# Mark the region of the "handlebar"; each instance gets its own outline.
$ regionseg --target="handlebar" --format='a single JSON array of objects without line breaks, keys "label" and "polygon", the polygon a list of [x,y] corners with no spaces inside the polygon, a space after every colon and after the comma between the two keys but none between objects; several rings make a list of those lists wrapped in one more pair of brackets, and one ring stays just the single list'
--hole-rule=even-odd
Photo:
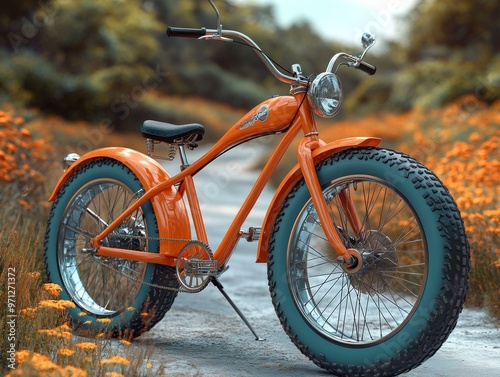
[{"label": "handlebar", "polygon": [[198,29],[194,28],[186,28],[172,27],[168,27],[167,30],[167,36],[170,37],[174,37],[199,38],[205,36],[207,31],[206,28],[202,28]]},{"label": "handlebar", "polygon": [[363,61],[362,60],[359,64],[358,68],[357,66],[356,68],[370,75],[374,75],[376,72],[377,68],[374,66],[370,64]]},{"label": "handlebar", "polygon": [[284,74],[276,68],[274,64],[253,40],[245,34],[231,30],[225,30],[221,31],[214,29],[209,29],[203,28],[199,29],[167,27],[167,37],[183,37],[205,39],[209,39],[227,41],[231,42],[235,39],[240,40],[254,49],[254,50],[274,76],[280,81],[289,84],[295,83],[298,79],[295,77],[289,76]]},{"label": "handlebar", "polygon": [[[245,42],[248,46],[252,47],[273,75],[280,81],[289,84],[298,84],[304,81],[302,84],[307,84],[307,81],[300,77],[295,77],[284,74],[278,70],[271,60],[250,37],[237,31],[229,30],[221,30],[201,28],[191,28],[167,27],[167,37],[177,37],[220,40],[230,42],[236,39]],[[347,65],[360,70],[370,75],[376,74],[376,67],[350,55],[345,53],[338,53],[333,57],[328,66],[327,71],[332,72],[338,58],[348,62]]]}]

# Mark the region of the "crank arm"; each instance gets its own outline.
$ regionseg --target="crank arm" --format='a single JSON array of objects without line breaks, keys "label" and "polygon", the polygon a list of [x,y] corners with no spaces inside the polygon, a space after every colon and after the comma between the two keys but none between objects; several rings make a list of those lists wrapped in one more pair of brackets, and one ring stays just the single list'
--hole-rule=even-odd
[{"label": "crank arm", "polygon": [[327,238],[335,253],[338,261],[342,264],[344,269],[350,272],[357,272],[362,266],[362,258],[359,252],[355,249],[351,248],[347,249],[337,230],[335,225],[331,218],[328,207],[322,193],[321,186],[317,176],[312,155],[312,148],[319,146],[319,141],[306,138],[300,142],[297,151],[298,159],[305,181],[310,193],[323,229]]}]

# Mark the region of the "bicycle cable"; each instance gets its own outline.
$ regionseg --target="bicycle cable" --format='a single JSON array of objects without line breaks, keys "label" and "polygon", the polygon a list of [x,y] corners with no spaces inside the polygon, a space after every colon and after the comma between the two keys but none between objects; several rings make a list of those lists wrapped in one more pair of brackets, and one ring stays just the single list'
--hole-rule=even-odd
[{"label": "bicycle cable", "polygon": [[236,40],[233,40],[233,42],[244,46],[249,47],[259,52],[266,57],[274,64],[276,65],[283,70],[288,74],[293,76],[293,72],[289,71],[288,69],[284,67],[279,63],[273,59],[261,49],[257,47],[251,45],[245,42],[240,41]]}]

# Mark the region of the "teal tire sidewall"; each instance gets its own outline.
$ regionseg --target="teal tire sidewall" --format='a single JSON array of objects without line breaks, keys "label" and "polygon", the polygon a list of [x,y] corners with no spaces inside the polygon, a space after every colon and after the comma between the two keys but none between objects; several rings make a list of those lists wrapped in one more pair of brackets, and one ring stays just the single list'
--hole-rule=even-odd
[{"label": "teal tire sidewall", "polygon": [[[129,169],[119,163],[110,165],[93,162],[71,177],[62,188],[53,205],[46,234],[45,257],[48,280],[59,285],[64,289],[60,293],[60,299],[73,301],[65,288],[59,267],[57,256],[57,248],[59,228],[67,207],[74,196],[81,188],[89,182],[100,179],[110,179],[118,181],[130,188],[134,193],[143,189],[141,184]],[[68,309],[73,326],[81,330],[102,331],[117,328],[121,328],[139,316],[148,298],[149,286],[143,285],[128,309],[109,316],[98,316],[88,313],[78,306]],[[144,213],[149,237],[158,237],[155,216],[150,202],[148,201],[141,207]],[[152,278],[155,266],[152,264],[148,264],[144,278],[144,282],[149,282]],[[158,244],[156,240],[154,243],[149,242],[149,249],[158,251]],[[112,321],[96,322],[98,318],[107,318]]]},{"label": "teal tire sidewall", "polygon": [[379,178],[389,184],[405,198],[420,219],[427,247],[428,274],[423,294],[416,310],[409,321],[395,334],[382,342],[365,346],[350,346],[336,343],[320,334],[305,321],[295,304],[287,280],[287,253],[289,238],[299,213],[310,198],[309,192],[305,184],[298,188],[288,206],[275,235],[274,254],[274,262],[271,268],[276,286],[274,290],[277,295],[274,300],[279,302],[279,306],[292,333],[296,335],[299,341],[308,348],[309,353],[314,354],[316,358],[324,362],[348,365],[359,365],[361,359],[365,365],[387,361],[397,353],[404,352],[410,342],[418,340],[423,329],[429,325],[429,318],[436,305],[436,301],[443,283],[443,240],[436,228],[437,218],[427,203],[422,189],[416,190],[411,180],[405,177],[397,168],[375,160],[360,160],[355,158],[338,161],[332,165],[324,164],[317,173],[322,186],[335,179],[352,175],[365,175]]}]

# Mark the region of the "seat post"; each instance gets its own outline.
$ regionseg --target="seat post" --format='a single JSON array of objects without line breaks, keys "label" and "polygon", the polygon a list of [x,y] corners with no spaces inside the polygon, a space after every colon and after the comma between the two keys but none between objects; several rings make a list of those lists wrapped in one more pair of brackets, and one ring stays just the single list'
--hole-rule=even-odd
[{"label": "seat post", "polygon": [[181,143],[178,144],[180,158],[181,160],[181,170],[183,170],[190,166],[189,162],[188,161],[186,152],[185,147],[185,145]]}]

